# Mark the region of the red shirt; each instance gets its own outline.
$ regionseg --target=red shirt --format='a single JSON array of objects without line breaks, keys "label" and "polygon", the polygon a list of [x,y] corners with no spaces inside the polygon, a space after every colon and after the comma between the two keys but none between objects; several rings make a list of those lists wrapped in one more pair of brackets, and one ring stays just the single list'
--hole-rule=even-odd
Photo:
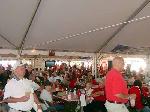
[{"label": "red shirt", "polygon": [[129,94],[136,94],[136,96],[135,107],[138,109],[143,109],[144,107],[141,100],[141,92],[139,88],[140,87],[134,86],[129,89]]},{"label": "red shirt", "polygon": [[127,84],[126,83],[123,78],[121,73],[115,69],[113,67],[108,73],[106,76],[105,86],[106,98],[107,100],[112,101],[120,102],[125,103],[129,100],[125,99],[122,99],[115,96],[117,94],[123,93],[124,94],[128,94]]},{"label": "red shirt", "polygon": [[97,83],[95,79],[92,79],[91,83],[94,85],[98,84]]},{"label": "red shirt", "polygon": [[3,95],[3,91],[1,89],[0,91],[0,97],[4,96]]},{"label": "red shirt", "polygon": [[[106,101],[106,97],[104,92],[104,95],[99,95],[101,96],[94,97],[94,100],[98,101],[102,101],[105,102]],[[96,91],[97,92],[101,91],[105,92],[105,89],[103,88],[97,87],[99,88],[95,88],[92,92],[93,95]]]},{"label": "red shirt", "polygon": [[60,85],[55,85],[55,88],[59,88],[60,91],[64,88]]},{"label": "red shirt", "polygon": [[71,80],[69,84],[70,89],[71,88],[74,88],[76,84],[76,80]]},{"label": "red shirt", "polygon": [[142,86],[142,90],[143,96],[148,97],[149,95],[149,91],[148,87],[144,86],[143,88]]}]

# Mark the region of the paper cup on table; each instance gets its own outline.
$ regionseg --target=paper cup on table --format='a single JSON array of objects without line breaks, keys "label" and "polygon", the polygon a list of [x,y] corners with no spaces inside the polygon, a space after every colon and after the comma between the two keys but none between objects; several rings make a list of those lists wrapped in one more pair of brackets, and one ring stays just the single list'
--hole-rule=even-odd
[{"label": "paper cup on table", "polygon": [[86,106],[86,99],[84,94],[81,94],[80,98],[81,106]]},{"label": "paper cup on table", "polygon": [[56,91],[59,91],[59,88],[56,88]]},{"label": "paper cup on table", "polygon": [[68,94],[68,100],[71,100],[71,94]]},{"label": "paper cup on table", "polygon": [[132,107],[136,106],[135,105],[135,99],[130,99],[131,108]]}]

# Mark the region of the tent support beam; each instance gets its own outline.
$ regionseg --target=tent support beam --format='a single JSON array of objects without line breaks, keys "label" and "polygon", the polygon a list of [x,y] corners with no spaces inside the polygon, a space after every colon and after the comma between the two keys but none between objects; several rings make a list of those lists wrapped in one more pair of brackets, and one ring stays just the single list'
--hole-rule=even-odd
[{"label": "tent support beam", "polygon": [[[112,39],[114,39],[117,34],[129,23],[125,23],[127,24],[122,24],[109,38],[104,42],[96,52],[98,53],[99,52],[100,53],[108,44]],[[145,8],[148,3],[149,5],[150,0],[146,0],[142,3],[144,4],[139,5],[141,6],[135,10],[126,20],[127,21],[131,20],[132,19],[141,12],[144,8],[144,6]]]},{"label": "tent support beam", "polygon": [[0,37],[6,41],[11,45],[17,49],[17,46],[14,44],[1,34],[0,33]]},{"label": "tent support beam", "polygon": [[97,64],[97,56],[96,52],[94,57],[93,55],[93,64],[92,71],[92,75],[95,76],[96,79],[98,77]]},{"label": "tent support beam", "polygon": [[28,26],[25,32],[25,34],[23,38],[22,39],[21,43],[19,47],[19,49],[20,55],[23,49],[24,43],[25,45],[25,40],[27,39],[27,35],[29,31],[34,20],[36,14],[39,8],[40,4],[42,0],[39,0],[36,7],[34,12],[32,16]]}]

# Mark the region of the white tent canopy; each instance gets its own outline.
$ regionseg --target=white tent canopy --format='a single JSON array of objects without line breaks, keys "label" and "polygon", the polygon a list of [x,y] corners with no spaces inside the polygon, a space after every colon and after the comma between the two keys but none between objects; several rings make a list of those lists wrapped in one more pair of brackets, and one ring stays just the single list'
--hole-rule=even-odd
[{"label": "white tent canopy", "polygon": [[[149,38],[150,32],[150,20],[149,18],[142,21],[134,22],[133,23],[120,25],[116,27],[106,29],[101,31],[97,31],[78,36],[74,38],[58,40],[62,38],[70,36],[68,35],[81,34],[82,32],[86,32],[93,29],[107,26],[119,23],[130,19],[139,18],[145,16],[150,16],[150,0],[0,0],[0,48],[5,49],[33,49],[31,48],[47,50],[51,49],[57,51],[61,51],[92,52],[110,52],[115,46],[120,45],[124,45],[129,46],[135,48],[150,48]],[[52,42],[47,42],[55,40],[58,41]]]}]

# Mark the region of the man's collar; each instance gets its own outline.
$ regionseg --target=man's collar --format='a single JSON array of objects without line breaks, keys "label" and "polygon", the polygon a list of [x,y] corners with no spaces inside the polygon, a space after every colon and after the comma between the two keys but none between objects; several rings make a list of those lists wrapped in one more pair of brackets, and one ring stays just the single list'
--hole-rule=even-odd
[{"label": "man's collar", "polygon": [[23,79],[19,79],[16,75],[13,75],[13,78],[18,81],[22,80]]}]

